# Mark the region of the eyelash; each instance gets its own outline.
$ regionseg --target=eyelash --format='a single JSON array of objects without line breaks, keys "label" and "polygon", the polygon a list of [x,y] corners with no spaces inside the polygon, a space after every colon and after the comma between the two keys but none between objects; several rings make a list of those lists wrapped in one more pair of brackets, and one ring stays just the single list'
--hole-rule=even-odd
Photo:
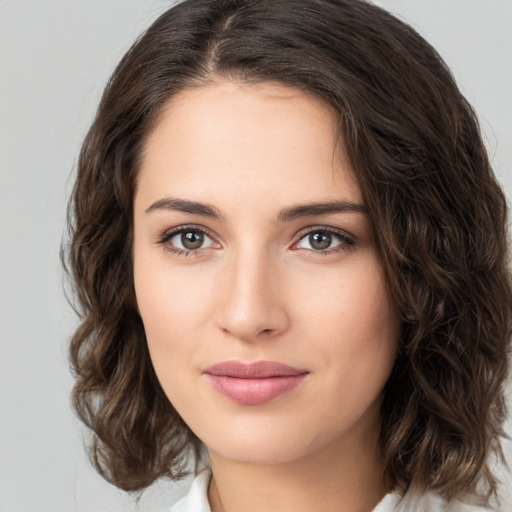
[{"label": "eyelash", "polygon": [[[316,234],[326,234],[333,235],[340,240],[339,246],[323,250],[303,249],[316,256],[323,256],[337,253],[349,250],[356,245],[356,238],[342,230],[326,226],[314,226],[303,231],[298,234],[298,240],[294,243],[292,247],[296,245],[309,236]],[[293,250],[301,250],[299,247]]]},{"label": "eyelash", "polygon": [[183,225],[166,231],[159,237],[158,244],[164,246],[165,250],[177,256],[182,256],[186,257],[195,256],[200,256],[202,252],[203,248],[195,249],[183,249],[171,246],[168,242],[175,236],[185,232],[195,232],[204,234],[213,240],[213,238],[209,230],[201,226],[193,225]]},{"label": "eyelash", "polygon": [[[339,247],[322,250],[306,249],[302,249],[317,256],[323,256],[349,250],[356,245],[356,239],[342,230],[326,226],[314,226],[297,234],[298,240],[292,244],[292,250],[302,250],[299,248],[293,249],[299,243],[307,237],[313,234],[327,234],[336,236],[340,241]],[[200,256],[205,248],[191,249],[183,249],[175,247],[167,243],[175,236],[185,232],[192,232],[201,233],[209,238],[213,240],[211,232],[202,226],[192,225],[184,225],[165,231],[158,239],[157,244],[164,246],[166,250],[177,256],[183,257]]]}]

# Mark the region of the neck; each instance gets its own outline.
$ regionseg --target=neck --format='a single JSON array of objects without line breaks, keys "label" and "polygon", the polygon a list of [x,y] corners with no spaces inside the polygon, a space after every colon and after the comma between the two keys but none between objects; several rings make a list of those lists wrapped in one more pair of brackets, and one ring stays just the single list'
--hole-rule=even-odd
[{"label": "neck", "polygon": [[275,464],[254,464],[229,460],[210,450],[209,454],[213,475],[209,490],[209,499],[212,512],[260,512],[277,509],[281,512],[308,512],[320,510],[324,512],[371,512],[378,503],[390,489],[384,478],[384,466],[377,439],[366,438],[358,441],[354,439],[339,439],[317,451],[294,461]]}]

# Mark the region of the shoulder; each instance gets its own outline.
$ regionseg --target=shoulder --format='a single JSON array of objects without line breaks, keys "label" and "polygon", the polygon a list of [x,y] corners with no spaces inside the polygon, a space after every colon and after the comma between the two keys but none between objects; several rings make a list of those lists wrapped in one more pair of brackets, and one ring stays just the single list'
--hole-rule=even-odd
[{"label": "shoulder", "polygon": [[398,493],[392,493],[387,495],[377,506],[373,512],[469,512],[494,512],[490,509],[484,508],[469,504],[456,500],[449,502],[445,501],[442,497],[435,493],[430,492],[420,496],[416,495],[408,494],[402,499]]},{"label": "shoulder", "polygon": [[194,479],[190,488],[189,492],[169,509],[162,512],[210,512],[210,509],[207,496],[208,487],[210,482],[211,476],[210,470],[206,469],[199,473]]}]

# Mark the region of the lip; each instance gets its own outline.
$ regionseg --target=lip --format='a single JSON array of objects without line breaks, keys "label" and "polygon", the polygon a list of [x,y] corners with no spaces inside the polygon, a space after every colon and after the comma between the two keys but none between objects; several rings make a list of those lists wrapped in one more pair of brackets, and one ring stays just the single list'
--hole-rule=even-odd
[{"label": "lip", "polygon": [[281,363],[269,361],[260,361],[252,363],[244,363],[240,361],[225,361],[207,368],[204,373],[216,391],[242,405],[258,405],[266,403],[298,386],[308,374],[307,370],[295,368]]}]

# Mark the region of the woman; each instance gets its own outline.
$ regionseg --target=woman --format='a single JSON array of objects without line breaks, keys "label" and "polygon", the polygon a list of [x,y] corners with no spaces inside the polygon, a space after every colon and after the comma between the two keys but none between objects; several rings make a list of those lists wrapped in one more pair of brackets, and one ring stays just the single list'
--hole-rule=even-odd
[{"label": "woman", "polygon": [[96,118],[83,145],[71,207],[69,263],[83,317],[71,345],[71,359],[77,378],[73,399],[79,415],[94,433],[92,452],[97,469],[109,481],[126,490],[141,490],[160,477],[181,478],[191,455],[199,472],[190,493],[172,511],[344,510],[384,512],[394,510],[476,510],[498,494],[490,465],[499,452],[505,408],[503,397],[510,344],[510,277],[507,270],[506,202],[491,170],[475,116],[438,55],[416,32],[381,9],[361,0],[186,0],[160,17],[120,62],[104,94]]}]

